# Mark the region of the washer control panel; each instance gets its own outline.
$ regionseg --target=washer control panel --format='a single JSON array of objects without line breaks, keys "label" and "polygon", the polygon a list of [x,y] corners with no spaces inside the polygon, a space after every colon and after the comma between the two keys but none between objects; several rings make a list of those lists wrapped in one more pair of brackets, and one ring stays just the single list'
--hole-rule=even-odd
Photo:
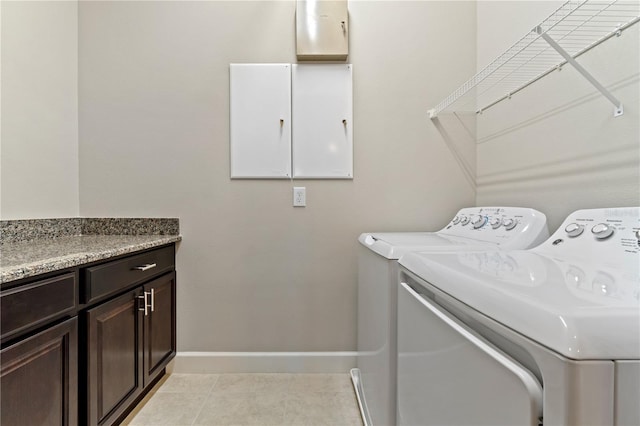
[{"label": "washer control panel", "polygon": [[498,244],[503,248],[529,248],[534,247],[544,241],[549,236],[545,215],[540,212],[530,208],[508,207],[475,207],[461,209],[446,227],[438,233],[466,237]]},{"label": "washer control panel", "polygon": [[535,250],[549,254],[556,254],[566,258],[590,261],[604,262],[612,266],[620,267],[624,265],[634,266],[637,274],[640,269],[640,207],[626,207],[624,208],[590,209],[577,211],[568,216],[556,232],[548,240]]}]

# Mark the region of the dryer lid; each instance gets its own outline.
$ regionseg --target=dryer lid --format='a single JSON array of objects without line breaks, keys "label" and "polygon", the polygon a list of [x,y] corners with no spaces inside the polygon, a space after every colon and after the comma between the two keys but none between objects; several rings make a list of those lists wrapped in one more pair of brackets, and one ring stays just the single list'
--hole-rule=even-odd
[{"label": "dryer lid", "polygon": [[448,253],[412,253],[406,255],[399,261],[403,268],[490,318],[569,358],[576,359],[640,359],[640,279],[636,271],[607,267],[594,262],[557,259],[534,251],[495,251]]}]

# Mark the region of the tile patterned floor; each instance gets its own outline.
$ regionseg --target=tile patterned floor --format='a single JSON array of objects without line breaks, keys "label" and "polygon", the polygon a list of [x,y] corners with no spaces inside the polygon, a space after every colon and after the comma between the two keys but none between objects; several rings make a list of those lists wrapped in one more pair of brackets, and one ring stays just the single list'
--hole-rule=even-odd
[{"label": "tile patterned floor", "polygon": [[362,426],[356,398],[348,374],[172,374],[158,384],[125,421],[125,425],[135,426],[146,425],[158,426],[162,425],[181,426],[194,425],[223,426],[317,426]]}]

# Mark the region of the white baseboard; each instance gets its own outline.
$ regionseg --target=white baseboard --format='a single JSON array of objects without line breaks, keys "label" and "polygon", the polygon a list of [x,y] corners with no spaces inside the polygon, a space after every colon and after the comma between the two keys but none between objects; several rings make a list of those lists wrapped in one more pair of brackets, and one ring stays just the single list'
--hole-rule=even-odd
[{"label": "white baseboard", "polygon": [[169,373],[199,373],[203,374],[226,373],[348,373],[356,364],[357,352],[343,351],[345,352],[178,352],[175,358],[167,368]]}]

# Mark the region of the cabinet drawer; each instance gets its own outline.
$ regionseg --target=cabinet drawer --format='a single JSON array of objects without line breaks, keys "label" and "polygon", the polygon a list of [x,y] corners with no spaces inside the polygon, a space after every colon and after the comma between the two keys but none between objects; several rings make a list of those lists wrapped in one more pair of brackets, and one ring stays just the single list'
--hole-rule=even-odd
[{"label": "cabinet drawer", "polygon": [[115,293],[132,285],[174,269],[175,250],[173,245],[170,246],[131,256],[118,260],[87,268],[82,270],[82,290],[81,294],[83,303],[89,303]]},{"label": "cabinet drawer", "polygon": [[0,326],[2,339],[53,319],[67,315],[72,315],[77,305],[77,287],[76,276],[73,272],[51,278],[41,280],[0,292]]}]

